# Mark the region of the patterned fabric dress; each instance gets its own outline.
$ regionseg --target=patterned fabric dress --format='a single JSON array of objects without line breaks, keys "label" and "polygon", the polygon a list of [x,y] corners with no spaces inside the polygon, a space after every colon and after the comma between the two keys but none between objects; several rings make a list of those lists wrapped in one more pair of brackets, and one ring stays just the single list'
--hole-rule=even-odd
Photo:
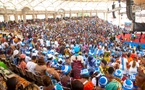
[{"label": "patterned fabric dress", "polygon": [[72,66],[72,71],[74,80],[75,79],[80,79],[80,73],[82,68],[83,68],[82,64],[80,60],[74,60]]}]

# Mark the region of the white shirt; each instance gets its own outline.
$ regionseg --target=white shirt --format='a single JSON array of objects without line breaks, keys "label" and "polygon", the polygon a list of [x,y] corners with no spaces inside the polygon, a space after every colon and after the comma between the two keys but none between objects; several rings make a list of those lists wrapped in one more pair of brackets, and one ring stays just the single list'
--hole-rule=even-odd
[{"label": "white shirt", "polygon": [[47,47],[50,46],[50,41],[48,40],[46,40],[46,45]]},{"label": "white shirt", "polygon": [[123,66],[122,63],[122,58],[119,59],[120,63],[120,69],[121,69],[124,75],[125,74],[127,73],[127,66],[128,60],[125,58],[123,58],[124,70],[122,70]]},{"label": "white shirt", "polygon": [[28,56],[25,57],[25,61],[27,64],[30,60],[31,62],[31,58]]},{"label": "white shirt", "polygon": [[58,42],[56,40],[54,43],[56,48],[59,46]]},{"label": "white shirt", "polygon": [[34,70],[37,64],[31,61],[29,61],[26,65],[26,66],[28,70],[29,71],[33,73],[34,74],[35,74],[35,70]]},{"label": "white shirt", "polygon": [[92,79],[92,82],[95,87],[96,85],[96,77],[100,77],[101,73],[99,74],[95,77]]},{"label": "white shirt", "polygon": [[92,80],[93,85],[96,86],[96,78],[95,76]]},{"label": "white shirt", "polygon": [[1,44],[3,50],[4,49],[6,48],[5,45],[9,46],[8,45],[8,44],[9,43],[5,42]]},{"label": "white shirt", "polygon": [[136,74],[137,72],[137,68],[139,67],[139,63],[137,62],[136,61],[136,65],[137,66],[133,67],[132,68],[133,62],[132,60],[129,64],[130,66],[129,71],[129,75]]},{"label": "white shirt", "polygon": [[39,40],[41,45],[44,45],[44,43],[43,39],[37,39]]},{"label": "white shirt", "polygon": [[73,57],[72,55],[70,59],[72,64],[74,60],[76,60],[76,56],[77,58],[77,60],[80,61],[82,62],[80,63],[84,63],[84,61],[83,56],[80,55],[78,56],[73,55]]}]

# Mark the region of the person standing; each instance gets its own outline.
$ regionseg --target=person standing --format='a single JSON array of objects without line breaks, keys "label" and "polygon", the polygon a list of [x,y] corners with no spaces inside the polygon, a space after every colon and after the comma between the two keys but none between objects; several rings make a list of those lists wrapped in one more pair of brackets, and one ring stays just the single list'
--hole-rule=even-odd
[{"label": "person standing", "polygon": [[105,90],[121,90],[122,87],[121,82],[122,74],[121,70],[117,69],[116,72],[113,67],[109,67],[108,71],[108,75],[107,73],[106,76],[109,81],[110,82],[106,85]]},{"label": "person standing", "polygon": [[137,70],[139,66],[139,63],[137,61],[137,57],[135,57],[134,56],[133,61],[130,62],[129,65],[130,66],[129,71],[129,75],[136,74],[138,71]]},{"label": "person standing", "polygon": [[82,69],[80,75],[81,75],[81,79],[80,80],[83,84],[84,85],[84,89],[82,90],[94,90],[94,85],[89,79],[89,75],[90,77],[88,69]]},{"label": "person standing", "polygon": [[84,63],[83,56],[82,56],[78,54],[80,50],[80,47],[79,46],[75,46],[74,49],[75,54],[72,56],[71,55],[71,59],[69,60],[71,60],[72,70],[72,74],[74,79],[80,79],[80,73],[83,67],[84,67]]},{"label": "person standing", "polygon": [[142,62],[139,67],[138,69],[138,73],[137,74],[135,84],[136,82],[136,87],[137,85],[139,89],[137,90],[145,90],[145,60],[140,61]]},{"label": "person standing", "polygon": [[127,70],[128,61],[126,57],[126,53],[122,53],[124,54],[120,57],[119,61],[120,65],[120,69],[121,69],[124,75],[128,74],[128,68]]}]

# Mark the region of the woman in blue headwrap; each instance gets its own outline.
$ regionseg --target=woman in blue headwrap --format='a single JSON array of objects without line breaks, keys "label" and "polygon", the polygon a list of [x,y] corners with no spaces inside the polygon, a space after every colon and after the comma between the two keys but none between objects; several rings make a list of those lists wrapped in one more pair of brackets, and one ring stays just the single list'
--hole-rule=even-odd
[{"label": "woman in blue headwrap", "polygon": [[80,47],[79,46],[75,46],[74,49],[75,54],[72,56],[71,55],[71,59],[69,60],[71,60],[72,70],[73,78],[76,79],[80,79],[80,72],[84,66],[84,63],[83,56],[82,56],[78,54],[80,50]]}]

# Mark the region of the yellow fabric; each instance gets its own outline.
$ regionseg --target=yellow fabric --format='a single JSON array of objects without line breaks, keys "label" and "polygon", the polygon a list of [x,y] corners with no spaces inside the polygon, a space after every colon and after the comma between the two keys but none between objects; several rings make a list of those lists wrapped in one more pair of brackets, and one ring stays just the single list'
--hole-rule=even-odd
[{"label": "yellow fabric", "polygon": [[5,27],[2,27],[2,31],[4,31]]},{"label": "yellow fabric", "polygon": [[15,49],[15,46],[13,45],[9,46],[12,48],[10,49]]},{"label": "yellow fabric", "polygon": [[32,40],[32,44],[34,47],[35,44]]},{"label": "yellow fabric", "polygon": [[14,41],[16,44],[18,42],[18,38],[15,38]]},{"label": "yellow fabric", "polygon": [[2,34],[0,34],[0,39],[2,36]]},{"label": "yellow fabric", "polygon": [[64,50],[65,54],[65,55],[69,55],[70,56],[71,55],[68,49],[66,49]]},{"label": "yellow fabric", "polygon": [[101,65],[100,67],[100,70],[103,75],[104,75],[108,73],[108,68],[110,67],[106,66],[104,69]]},{"label": "yellow fabric", "polygon": [[136,46],[135,46],[133,48],[136,52]]},{"label": "yellow fabric", "polygon": [[98,27],[98,24],[95,25]]},{"label": "yellow fabric", "polygon": [[14,30],[14,35],[18,35],[19,34],[15,31]]},{"label": "yellow fabric", "polygon": [[108,62],[110,62],[110,57],[104,57],[104,61],[105,60]]}]

